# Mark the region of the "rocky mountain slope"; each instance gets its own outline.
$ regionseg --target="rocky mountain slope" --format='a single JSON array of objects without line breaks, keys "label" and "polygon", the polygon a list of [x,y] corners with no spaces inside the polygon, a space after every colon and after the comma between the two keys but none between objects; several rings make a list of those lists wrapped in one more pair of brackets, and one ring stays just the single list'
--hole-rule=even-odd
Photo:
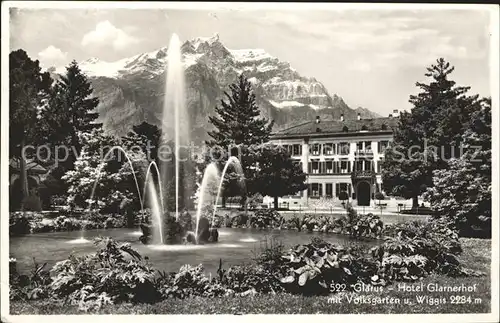
[{"label": "rocky mountain slope", "polygon": [[[254,90],[262,115],[275,120],[275,130],[281,129],[295,123],[313,119],[317,116],[326,119],[337,119],[342,113],[346,119],[356,118],[358,112],[365,118],[378,117],[372,112],[364,108],[352,109],[337,95],[330,95],[322,83],[314,78],[302,76],[287,63],[283,62],[260,49],[246,49],[232,50],[225,47],[217,34],[209,38],[197,38],[185,42],[182,47],[186,86],[186,108],[191,119],[192,139],[198,141],[208,138],[206,132],[210,127],[207,116],[213,115],[214,109],[231,83],[235,81],[240,73],[244,73],[254,85]],[[113,62],[103,62],[96,58],[92,58],[79,64],[82,70],[90,77],[96,95],[100,100],[98,112],[106,130],[117,135],[123,135],[134,125],[145,121],[158,125],[160,124],[165,86],[165,68],[167,64],[167,47],[149,53],[145,53]],[[65,68],[57,68],[54,73],[64,73]]]}]

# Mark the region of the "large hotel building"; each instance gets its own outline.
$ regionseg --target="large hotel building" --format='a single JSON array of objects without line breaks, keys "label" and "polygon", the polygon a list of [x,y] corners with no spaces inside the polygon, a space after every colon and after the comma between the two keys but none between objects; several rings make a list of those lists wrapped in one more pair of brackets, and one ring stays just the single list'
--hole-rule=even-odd
[{"label": "large hotel building", "polygon": [[393,129],[398,123],[398,113],[396,109],[393,114],[388,117],[371,119],[362,119],[359,114],[357,120],[344,120],[343,115],[337,120],[322,120],[318,117],[314,120],[297,125],[274,133],[271,138],[271,142],[282,146],[286,149],[307,175],[308,189],[298,193],[294,196],[286,196],[279,199],[280,204],[286,203],[290,208],[311,206],[312,202],[322,197],[327,199],[338,200],[340,191],[345,191],[356,205],[373,205],[375,192],[381,191],[381,161],[384,157],[384,151],[393,138]]}]

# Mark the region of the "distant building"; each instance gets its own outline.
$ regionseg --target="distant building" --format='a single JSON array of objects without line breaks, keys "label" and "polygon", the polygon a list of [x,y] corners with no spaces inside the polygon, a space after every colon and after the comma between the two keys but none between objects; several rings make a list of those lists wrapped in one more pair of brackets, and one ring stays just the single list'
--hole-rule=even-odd
[{"label": "distant building", "polygon": [[338,199],[341,191],[347,192],[350,198],[355,200],[357,205],[371,205],[375,192],[381,191],[381,169],[380,162],[384,157],[384,151],[392,140],[393,136],[393,129],[397,124],[397,119],[391,115],[385,118],[362,119],[359,114],[357,120],[344,120],[343,115],[337,120],[322,120],[318,117],[314,120],[303,123],[277,132],[272,135],[271,142],[283,146],[307,175],[307,181],[308,189],[301,192],[294,196],[287,196],[280,199],[281,203],[286,202],[291,208],[299,206],[307,207],[311,200],[321,198]]}]

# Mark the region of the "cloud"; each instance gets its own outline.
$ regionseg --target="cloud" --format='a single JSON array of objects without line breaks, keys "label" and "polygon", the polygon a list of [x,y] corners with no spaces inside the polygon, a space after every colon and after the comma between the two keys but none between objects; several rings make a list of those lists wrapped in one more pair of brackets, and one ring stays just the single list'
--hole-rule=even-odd
[{"label": "cloud", "polygon": [[52,45],[51,45],[46,48],[38,53],[38,56],[43,63],[44,65],[53,66],[57,64],[65,61],[67,56],[67,53],[62,51],[62,50]]},{"label": "cloud", "polygon": [[84,46],[112,46],[116,50],[122,50],[138,42],[138,39],[135,38],[126,33],[125,31],[116,27],[110,22],[107,20],[98,23],[94,29],[83,36],[81,43]]}]

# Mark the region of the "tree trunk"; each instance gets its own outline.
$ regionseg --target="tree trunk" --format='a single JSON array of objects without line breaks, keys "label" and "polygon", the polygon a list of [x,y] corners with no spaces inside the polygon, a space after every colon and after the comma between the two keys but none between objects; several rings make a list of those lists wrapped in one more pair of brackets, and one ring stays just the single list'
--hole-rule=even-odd
[{"label": "tree trunk", "polygon": [[25,145],[25,140],[23,139],[21,143],[20,164],[20,175],[21,187],[22,197],[21,201],[22,201],[29,195],[28,178],[27,173],[26,160],[24,159],[23,152]]},{"label": "tree trunk", "polygon": [[222,208],[226,208],[226,197],[223,191],[222,198],[222,206],[221,206]]},{"label": "tree trunk", "polygon": [[278,196],[274,196],[274,209],[277,210],[278,210],[278,203],[279,205],[278,200]]},{"label": "tree trunk", "polygon": [[414,209],[418,208],[418,196],[414,196],[412,199],[412,209]]}]

